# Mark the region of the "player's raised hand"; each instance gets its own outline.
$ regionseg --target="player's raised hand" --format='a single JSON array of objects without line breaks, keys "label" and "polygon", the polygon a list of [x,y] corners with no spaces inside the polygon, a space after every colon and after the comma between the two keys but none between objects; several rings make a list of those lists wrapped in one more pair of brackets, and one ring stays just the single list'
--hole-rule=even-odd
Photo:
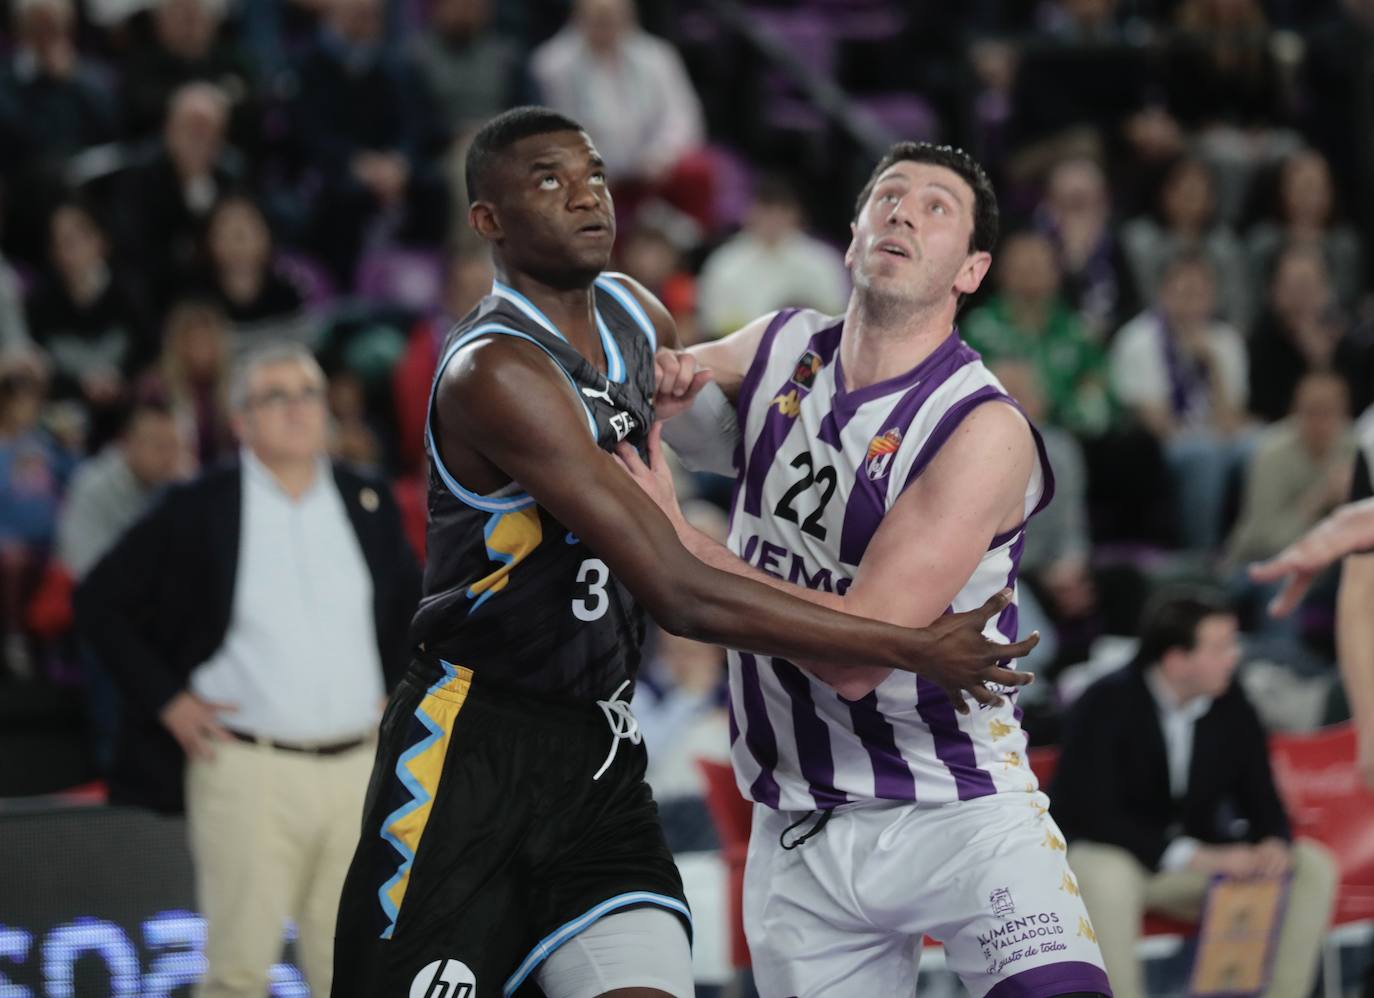
[{"label": "player's raised hand", "polygon": [[933,641],[914,670],[945,690],[958,712],[969,713],[964,697],[965,692],[980,704],[994,706],[1002,704],[1002,698],[985,686],[989,682],[1008,687],[1027,685],[1034,680],[1034,674],[1006,669],[1003,662],[1028,654],[1039,642],[1038,631],[1016,643],[1004,644],[991,641],[982,634],[987,623],[1004,610],[1013,597],[1010,589],[1003,589],[975,610],[943,615],[925,629]]},{"label": "player's raised hand", "polygon": [[702,366],[691,352],[661,348],[655,353],[656,392],[654,402],[656,420],[670,419],[688,409],[697,393],[713,378],[711,370]]},{"label": "player's raised hand", "polygon": [[1276,617],[1285,616],[1297,606],[1319,572],[1343,556],[1374,545],[1374,499],[1367,499],[1340,508],[1308,531],[1305,535],[1268,561],[1250,566],[1249,572],[1251,579],[1261,582],[1283,581],[1282,589],[1269,605],[1269,615]]}]

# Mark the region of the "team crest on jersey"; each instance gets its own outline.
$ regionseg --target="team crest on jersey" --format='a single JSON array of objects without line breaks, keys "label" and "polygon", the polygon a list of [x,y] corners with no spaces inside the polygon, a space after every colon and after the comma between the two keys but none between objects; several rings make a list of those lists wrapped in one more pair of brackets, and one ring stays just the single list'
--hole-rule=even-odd
[{"label": "team crest on jersey", "polygon": [[800,358],[794,372],[791,380],[801,387],[810,389],[816,377],[823,365],[821,358],[813,351],[808,350]]},{"label": "team crest on jersey", "polygon": [[892,460],[900,446],[903,436],[899,428],[895,427],[871,440],[867,452],[867,474],[871,481],[878,481],[888,474]]}]

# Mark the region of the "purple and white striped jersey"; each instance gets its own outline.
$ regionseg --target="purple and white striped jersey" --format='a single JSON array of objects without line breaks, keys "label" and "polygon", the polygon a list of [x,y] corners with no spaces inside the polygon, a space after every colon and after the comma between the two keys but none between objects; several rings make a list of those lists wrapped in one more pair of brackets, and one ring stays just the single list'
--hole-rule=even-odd
[{"label": "purple and white striped jersey", "polygon": [[[1010,398],[956,331],[913,371],[853,392],[845,391],[839,351],[842,320],[806,310],[786,310],[773,318],[742,384],[738,404],[741,442],[729,540],[731,551],[762,571],[810,588],[844,594],[880,521],[904,488],[918,477],[964,416],[986,400]],[[871,694],[852,703],[786,660],[730,651],[730,712],[733,761],[741,792],[754,801],[783,810],[825,809],[850,801],[877,798],[940,804],[1007,791],[1036,790],[1013,692],[1000,708],[981,708],[960,716],[941,689],[910,673],[894,672]],[[951,607],[957,612],[976,608],[1004,586],[1015,585],[1024,529],[997,536]],[[1052,497],[1053,480],[1038,433],[1034,433],[1038,454],[1025,497],[1027,519]],[[1015,601],[988,627],[989,638],[1014,641],[1018,629]]]}]

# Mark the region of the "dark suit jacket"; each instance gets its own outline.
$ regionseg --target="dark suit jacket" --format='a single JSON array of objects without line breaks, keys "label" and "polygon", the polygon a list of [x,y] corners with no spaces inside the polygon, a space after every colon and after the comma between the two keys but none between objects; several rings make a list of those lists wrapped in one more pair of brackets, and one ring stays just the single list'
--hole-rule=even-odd
[{"label": "dark suit jacket", "polygon": [[[74,594],[77,628],[118,684],[123,695],[121,728],[110,785],[111,800],[172,812],[182,810],[182,752],[157,717],[162,707],[185,687],[193,670],[212,656],[223,643],[230,621],[238,561],[242,484],[240,467],[236,463],[215,468],[192,481],[170,488],[96,565]],[[335,464],[334,476],[372,578],[377,641],[388,688],[394,685],[408,662],[408,626],[421,592],[419,570],[403,532],[398,510],[387,485]]]},{"label": "dark suit jacket", "polygon": [[1171,840],[1182,835],[1213,844],[1291,837],[1288,821],[1272,779],[1265,735],[1257,715],[1236,683],[1196,722],[1187,793],[1180,801],[1172,796],[1164,741],[1154,701],[1140,669],[1129,666],[1096,682],[1074,706],[1067,724],[1060,763],[1050,789],[1052,813],[1069,839],[1081,838],[1126,848],[1153,871]]}]

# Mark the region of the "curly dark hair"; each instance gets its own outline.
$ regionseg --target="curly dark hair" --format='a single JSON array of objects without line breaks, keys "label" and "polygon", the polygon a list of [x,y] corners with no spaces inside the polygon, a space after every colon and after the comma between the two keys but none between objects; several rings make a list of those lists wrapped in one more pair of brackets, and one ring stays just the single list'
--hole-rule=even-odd
[{"label": "curly dark hair", "polygon": [[875,168],[857,198],[854,213],[855,220],[861,214],[879,178],[895,163],[906,161],[936,165],[950,170],[965,180],[974,193],[974,223],[970,241],[970,252],[990,252],[996,244],[999,230],[999,210],[995,192],[988,176],[980,164],[969,154],[960,148],[924,142],[903,141],[891,146]]}]

